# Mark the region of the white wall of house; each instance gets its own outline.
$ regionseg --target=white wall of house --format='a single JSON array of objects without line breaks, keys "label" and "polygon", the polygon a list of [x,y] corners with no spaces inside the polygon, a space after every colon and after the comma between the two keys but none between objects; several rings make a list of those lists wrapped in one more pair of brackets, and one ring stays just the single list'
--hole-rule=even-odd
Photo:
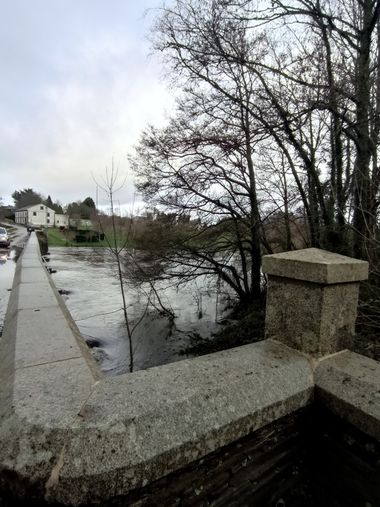
[{"label": "white wall of house", "polygon": [[27,209],[21,209],[19,210],[15,210],[15,223],[19,224],[24,225],[26,226],[28,222],[28,213]]},{"label": "white wall of house", "polygon": [[68,228],[69,226],[69,219],[68,215],[60,214],[55,213],[55,227],[59,228],[60,227]]},{"label": "white wall of house", "polygon": [[21,224],[29,226],[36,226],[53,227],[55,222],[55,211],[45,205],[41,203],[41,204],[32,205],[15,211],[15,222]]}]

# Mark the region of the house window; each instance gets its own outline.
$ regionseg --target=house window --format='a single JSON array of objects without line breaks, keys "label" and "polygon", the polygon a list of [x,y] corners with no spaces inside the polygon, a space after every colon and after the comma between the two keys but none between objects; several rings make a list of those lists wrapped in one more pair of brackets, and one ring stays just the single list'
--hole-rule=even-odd
[{"label": "house window", "polygon": [[43,210],[45,208],[42,206],[40,206],[40,210]]},{"label": "house window", "polygon": [[37,212],[33,212],[33,216],[36,216],[37,214]]},{"label": "house window", "polygon": [[49,224],[50,223],[50,219],[47,219],[47,223]]},{"label": "house window", "polygon": [[48,217],[50,217],[50,213],[48,211],[47,216]]}]

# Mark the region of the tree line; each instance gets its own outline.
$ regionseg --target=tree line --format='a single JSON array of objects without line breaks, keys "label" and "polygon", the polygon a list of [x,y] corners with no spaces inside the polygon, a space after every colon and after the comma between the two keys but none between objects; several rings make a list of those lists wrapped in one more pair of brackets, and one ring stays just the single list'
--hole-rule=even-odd
[{"label": "tree line", "polygon": [[96,208],[94,201],[91,197],[87,197],[82,201],[79,200],[68,204],[64,206],[58,201],[53,201],[50,195],[46,198],[40,193],[30,188],[23,188],[25,189],[15,190],[12,194],[16,209],[22,208],[28,206],[41,203],[52,209],[57,213],[65,213],[74,218],[90,219]]}]

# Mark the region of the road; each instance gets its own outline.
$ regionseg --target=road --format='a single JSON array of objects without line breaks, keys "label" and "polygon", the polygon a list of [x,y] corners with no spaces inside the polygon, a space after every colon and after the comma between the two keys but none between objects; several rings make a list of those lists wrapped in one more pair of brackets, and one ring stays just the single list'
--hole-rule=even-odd
[{"label": "road", "polygon": [[6,227],[11,241],[11,246],[7,249],[0,249],[0,335],[1,335],[10,293],[12,286],[16,262],[28,237],[28,233],[25,227],[22,227],[7,220],[1,220],[0,225]]},{"label": "road", "polygon": [[25,227],[19,225],[9,220],[2,219],[0,221],[0,225],[6,228],[10,237],[11,241],[11,249],[18,248],[23,248],[25,242],[28,237],[28,233]]}]

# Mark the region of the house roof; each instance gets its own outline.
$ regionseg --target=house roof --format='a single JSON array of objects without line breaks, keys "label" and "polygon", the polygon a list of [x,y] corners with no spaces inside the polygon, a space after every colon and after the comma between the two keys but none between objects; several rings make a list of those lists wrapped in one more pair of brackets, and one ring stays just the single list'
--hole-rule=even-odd
[{"label": "house roof", "polygon": [[30,209],[31,208],[38,206],[44,206],[49,210],[53,212],[54,212],[54,210],[50,208],[41,202],[42,203],[38,203],[22,207],[23,208],[18,208],[14,211],[26,211]]}]

